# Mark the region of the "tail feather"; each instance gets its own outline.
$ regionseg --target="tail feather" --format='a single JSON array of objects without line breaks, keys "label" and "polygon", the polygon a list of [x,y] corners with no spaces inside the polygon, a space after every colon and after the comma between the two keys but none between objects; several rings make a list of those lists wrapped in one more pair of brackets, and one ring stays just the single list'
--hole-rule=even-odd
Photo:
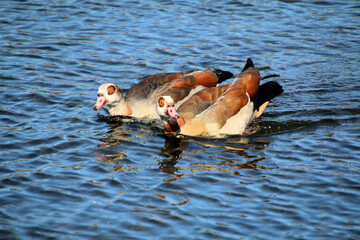
[{"label": "tail feather", "polygon": [[219,84],[228,79],[234,76],[233,75],[232,73],[228,71],[224,71],[220,69],[216,69],[216,75],[217,75],[219,80],[218,81],[217,83]]},{"label": "tail feather", "polygon": [[261,78],[263,79],[261,80],[274,77],[280,77],[280,75],[276,74],[270,74],[272,75],[267,75]]},{"label": "tail feather", "polygon": [[284,91],[281,85],[278,83],[274,81],[270,81],[268,82],[263,84],[259,86],[258,94],[257,95],[257,99],[255,105],[255,109],[259,109],[260,106],[266,102],[270,101],[274,98],[279,95]]},{"label": "tail feather", "polygon": [[254,68],[255,67],[253,62],[251,58],[248,58],[246,63],[242,71],[243,72],[249,68],[251,67]]}]

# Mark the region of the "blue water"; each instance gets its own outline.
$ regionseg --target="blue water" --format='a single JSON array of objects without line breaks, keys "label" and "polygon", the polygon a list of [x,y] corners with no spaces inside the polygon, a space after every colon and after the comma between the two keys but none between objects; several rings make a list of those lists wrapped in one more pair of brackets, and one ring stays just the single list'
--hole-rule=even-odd
[{"label": "blue water", "polygon": [[[360,233],[360,27],[359,23],[360,5],[359,1],[295,1],[100,1],[43,1],[38,0],[8,1],[0,1],[0,135],[1,139],[0,162],[0,239],[359,239]],[[94,112],[92,108],[96,100],[98,85],[107,82],[115,82],[126,91],[142,77],[162,72],[181,71],[197,68],[217,68],[238,74],[249,56],[263,75],[276,73],[282,76],[276,79],[286,91],[273,100],[260,120],[252,126],[259,130],[255,134],[224,139],[180,138],[165,135],[162,129],[148,123],[108,120],[106,111]]]}]

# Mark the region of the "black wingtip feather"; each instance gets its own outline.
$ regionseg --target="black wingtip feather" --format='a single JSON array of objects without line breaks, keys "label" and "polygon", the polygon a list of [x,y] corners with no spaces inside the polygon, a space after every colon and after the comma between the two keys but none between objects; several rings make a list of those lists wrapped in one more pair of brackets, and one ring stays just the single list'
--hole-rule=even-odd
[{"label": "black wingtip feather", "polygon": [[274,77],[280,77],[280,75],[276,74],[270,74],[272,75],[267,75],[261,78],[263,79],[261,80]]},{"label": "black wingtip feather", "polygon": [[242,71],[243,72],[249,68],[251,67],[254,68],[255,67],[253,62],[251,58],[248,58],[246,63]]},{"label": "black wingtip feather", "polygon": [[228,71],[224,71],[220,69],[216,69],[215,72],[216,70],[216,75],[217,75],[219,79],[218,83],[220,83],[234,76],[233,75],[232,73]]},{"label": "black wingtip feather", "polygon": [[255,109],[257,109],[264,103],[268,101],[270,101],[277,96],[281,94],[284,90],[280,84],[274,81],[270,81],[261,85],[260,86],[258,91],[257,100],[255,105]]}]

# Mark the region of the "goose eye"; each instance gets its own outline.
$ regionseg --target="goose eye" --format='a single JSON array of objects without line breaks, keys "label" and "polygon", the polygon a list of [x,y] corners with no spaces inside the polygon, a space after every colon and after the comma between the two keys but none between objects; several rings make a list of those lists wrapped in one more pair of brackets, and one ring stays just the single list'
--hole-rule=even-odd
[{"label": "goose eye", "polygon": [[111,87],[110,85],[107,89],[108,95],[112,95],[115,91],[115,87],[111,85]]},{"label": "goose eye", "polygon": [[162,97],[161,97],[158,102],[159,107],[162,107],[160,108],[164,107],[165,103],[165,99]]}]

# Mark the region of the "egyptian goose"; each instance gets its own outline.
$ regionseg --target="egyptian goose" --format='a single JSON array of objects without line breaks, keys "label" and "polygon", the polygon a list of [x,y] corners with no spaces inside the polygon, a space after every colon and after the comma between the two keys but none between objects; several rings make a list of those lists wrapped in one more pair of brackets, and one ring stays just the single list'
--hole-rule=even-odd
[{"label": "egyptian goose", "polygon": [[155,119],[160,117],[156,113],[156,104],[158,99],[163,95],[167,95],[172,97],[173,101],[179,105],[196,92],[207,87],[213,87],[234,75],[230,72],[224,71],[217,69],[205,69],[203,70],[194,70],[175,73],[163,73],[150,76],[145,78],[141,81],[130,88],[127,93],[125,98],[122,91],[116,84],[110,83],[106,83],[101,85],[98,90],[98,95],[96,104],[94,106],[94,110],[99,110],[105,105],[107,105],[110,116],[131,116],[139,118],[144,118]]},{"label": "egyptian goose", "polygon": [[219,137],[225,135],[242,134],[248,125],[252,120],[261,116],[267,106],[269,101],[283,92],[282,87],[277,83],[273,81],[268,82],[259,86],[260,80],[280,75],[269,75],[261,78],[259,71],[255,69],[252,60],[249,58],[243,70],[235,79],[233,83],[222,86],[207,88],[196,93],[185,102],[176,110],[172,96],[163,96],[159,98],[157,105],[157,112],[165,125],[166,132],[176,132],[184,135],[197,136],[212,136]]}]

